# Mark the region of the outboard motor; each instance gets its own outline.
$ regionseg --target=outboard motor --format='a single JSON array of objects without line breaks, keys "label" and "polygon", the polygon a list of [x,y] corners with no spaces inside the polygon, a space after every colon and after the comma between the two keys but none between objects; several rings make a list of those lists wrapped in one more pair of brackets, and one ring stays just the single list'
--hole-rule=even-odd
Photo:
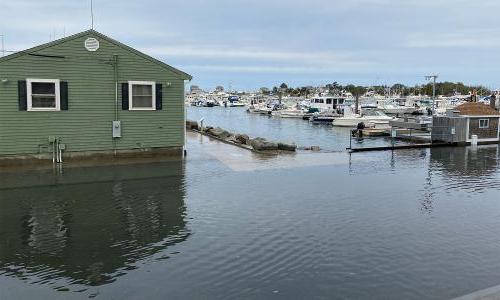
[{"label": "outboard motor", "polygon": [[361,122],[357,124],[356,130],[353,130],[353,136],[357,135],[358,137],[362,137],[363,135],[363,129],[365,129],[365,125],[364,122]]}]

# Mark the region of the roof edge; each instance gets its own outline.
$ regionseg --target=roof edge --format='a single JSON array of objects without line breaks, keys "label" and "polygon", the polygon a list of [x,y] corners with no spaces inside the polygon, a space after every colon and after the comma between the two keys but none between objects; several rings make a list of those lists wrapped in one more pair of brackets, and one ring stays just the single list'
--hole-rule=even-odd
[{"label": "roof edge", "polygon": [[95,31],[91,29],[85,31],[74,34],[67,37],[62,38],[49,42],[39,45],[23,50],[13,53],[3,57],[0,57],[0,63],[16,58],[20,56],[29,54],[36,51],[39,51],[52,46],[78,38],[87,34],[91,32],[95,32]]},{"label": "roof edge", "polygon": [[86,31],[92,33],[116,45],[134,53],[152,62],[162,66],[175,73],[185,80],[192,80],[193,77],[189,74],[182,71],[159,60],[151,56],[131,47],[114,39],[107,36],[106,35],[91,29],[92,30]]},{"label": "roof edge", "polygon": [[88,30],[74,34],[70,36],[29,48],[0,58],[0,63],[14,59],[19,57],[25,55],[51,47],[89,34],[93,34],[98,36],[117,46],[125,49],[129,51],[163,67],[179,75],[182,79],[191,81],[193,77],[192,76],[153,57],[144,53],[116,40],[105,35],[93,29]]}]

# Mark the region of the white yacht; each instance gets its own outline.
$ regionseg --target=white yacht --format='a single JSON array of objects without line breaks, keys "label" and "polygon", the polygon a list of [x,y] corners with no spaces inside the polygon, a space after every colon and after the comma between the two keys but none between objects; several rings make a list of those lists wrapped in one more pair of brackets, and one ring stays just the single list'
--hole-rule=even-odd
[{"label": "white yacht", "polygon": [[306,112],[303,110],[295,108],[290,108],[292,109],[284,109],[280,110],[272,111],[272,116],[280,117],[283,118],[301,118],[301,119],[305,116]]},{"label": "white yacht", "polygon": [[382,128],[389,127],[389,121],[395,119],[387,115],[383,112],[379,110],[371,109],[363,110],[361,115],[353,114],[351,110],[346,110],[344,116],[344,117],[335,118],[332,122],[332,126],[345,127],[356,127],[360,123],[364,123],[366,127],[377,128]]},{"label": "white yacht", "polygon": [[245,103],[241,102],[238,96],[232,95],[228,97],[224,105],[226,106],[224,107],[244,107],[245,105]]},{"label": "white yacht", "polygon": [[343,110],[347,105],[344,97],[328,96],[318,96],[320,97],[315,97],[310,100],[310,107],[314,109],[318,109],[321,112],[337,112],[341,113]]},{"label": "white yacht", "polygon": [[378,108],[387,114],[396,114],[394,115],[403,114],[411,114],[417,111],[417,108],[413,106],[409,106],[399,105],[398,103],[391,99],[386,99],[382,100],[378,100],[377,102]]}]

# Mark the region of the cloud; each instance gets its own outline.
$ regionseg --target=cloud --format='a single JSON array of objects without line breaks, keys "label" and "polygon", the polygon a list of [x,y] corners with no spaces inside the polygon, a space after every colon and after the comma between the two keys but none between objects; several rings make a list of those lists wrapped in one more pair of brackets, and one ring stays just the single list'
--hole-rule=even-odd
[{"label": "cloud", "polygon": [[149,47],[141,47],[140,50],[155,56],[161,56],[182,57],[206,59],[220,58],[227,59],[249,59],[279,61],[300,61],[315,62],[319,64],[346,63],[361,65],[366,62],[354,60],[353,53],[345,53],[329,51],[294,51],[283,49],[276,49],[270,50],[263,47],[253,48],[248,48],[236,47],[235,45],[221,46],[191,45],[187,46],[171,46]]},{"label": "cloud", "polygon": [[[496,84],[496,71],[500,66],[500,26],[498,20],[499,0],[351,0],[347,1],[333,0],[193,0],[189,1],[155,0],[147,1],[124,0],[119,3],[108,1],[94,1],[96,30],[181,69],[186,68],[200,83],[233,80],[248,80],[247,85],[265,80],[301,80],[310,83],[317,78],[334,78],[340,81],[345,76],[355,77],[392,78],[397,82],[402,78],[420,78],[428,72],[438,72],[445,81],[454,75],[457,80]],[[0,34],[5,35],[6,49],[21,50],[49,41],[55,34],[57,38],[82,31],[90,27],[89,1],[45,0],[3,0],[0,11]]]},{"label": "cloud", "polygon": [[269,73],[292,74],[334,74],[339,73],[346,70],[344,70],[329,67],[325,67],[319,68],[315,67],[299,66],[295,67],[291,66],[280,66],[258,65],[254,66],[244,65],[184,65],[180,67],[187,70],[191,70],[207,72],[219,72],[242,73]]},{"label": "cloud", "polygon": [[423,33],[418,33],[410,34],[403,46],[410,48],[475,48],[479,49],[496,48],[500,47],[500,37],[499,35],[500,31],[489,29],[477,29],[473,30],[466,30],[458,32]]}]

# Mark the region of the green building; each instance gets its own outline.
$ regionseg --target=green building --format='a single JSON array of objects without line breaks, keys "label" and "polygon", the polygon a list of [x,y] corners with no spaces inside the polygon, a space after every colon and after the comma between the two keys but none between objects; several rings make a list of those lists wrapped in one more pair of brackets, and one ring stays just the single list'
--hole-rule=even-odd
[{"label": "green building", "polygon": [[107,156],[124,156],[142,154],[163,154],[182,153],[185,136],[184,86],[186,80],[191,80],[191,76],[93,30],[84,32],[0,58],[0,160],[7,161],[13,159],[44,159],[57,161],[66,158],[86,157],[94,155]]}]

